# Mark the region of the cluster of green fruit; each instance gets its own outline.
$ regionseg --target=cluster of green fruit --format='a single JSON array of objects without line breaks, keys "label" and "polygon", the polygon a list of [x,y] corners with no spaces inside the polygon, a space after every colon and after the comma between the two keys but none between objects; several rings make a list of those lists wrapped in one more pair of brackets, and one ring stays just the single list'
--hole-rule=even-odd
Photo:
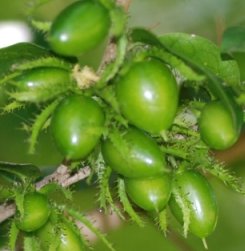
[{"label": "cluster of green fruit", "polygon": [[[109,86],[113,86],[116,102],[119,108],[117,112],[129,125],[125,127],[115,128],[108,120],[107,109],[113,109],[108,102],[98,95],[99,91],[94,87],[89,90],[78,90],[70,71],[61,67],[44,66],[26,70],[19,76],[13,80],[18,95],[12,95],[18,102],[27,102],[42,103],[56,98],[63,97],[52,114],[50,125],[52,136],[57,148],[68,161],[83,161],[96,147],[100,147],[105,164],[124,179],[127,195],[136,205],[146,211],[159,213],[168,206],[179,222],[183,223],[185,219],[183,204],[187,205],[189,212],[189,230],[198,237],[204,238],[214,231],[218,216],[216,201],[213,190],[204,176],[196,170],[180,170],[176,172],[169,168],[169,164],[156,139],[161,137],[165,131],[170,130],[174,122],[179,106],[179,95],[181,90],[169,66],[156,57],[145,60],[133,61],[122,71],[110,81]],[[54,21],[47,37],[51,50],[60,56],[78,57],[104,41],[108,35],[111,24],[109,10],[98,1],[90,1],[86,0],[77,2],[66,8]],[[206,104],[201,111],[197,132],[210,149],[223,150],[232,146],[237,140],[240,134],[242,122],[241,118],[234,124],[234,116],[222,102],[216,100]],[[50,206],[44,196],[38,193],[25,195],[24,208],[24,213],[18,221],[17,226],[24,231],[35,231],[41,227],[47,222],[50,212]],[[63,223],[58,232],[62,235],[59,250],[83,250],[73,246],[82,246],[82,244],[73,244],[79,240],[76,236],[75,232]],[[114,130],[121,135],[121,144],[117,144],[113,140]]]},{"label": "cluster of green fruit", "polygon": [[[43,194],[39,192],[30,192],[25,194],[23,204],[23,212],[18,215],[16,219],[16,225],[20,230],[26,232],[24,233],[32,234],[38,238],[40,243],[40,247],[44,250],[48,250],[51,245],[55,246],[57,251],[62,251],[69,250],[80,251],[85,250],[84,245],[81,239],[78,231],[74,226],[74,230],[71,225],[66,223],[65,221],[55,221],[54,213],[51,213],[52,209],[47,197]],[[52,238],[56,236],[55,240]]]}]

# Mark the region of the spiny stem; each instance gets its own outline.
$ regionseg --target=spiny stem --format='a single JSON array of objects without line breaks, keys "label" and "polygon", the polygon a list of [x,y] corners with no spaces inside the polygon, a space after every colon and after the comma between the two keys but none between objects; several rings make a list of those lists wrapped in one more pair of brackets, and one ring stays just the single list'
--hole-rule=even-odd
[{"label": "spiny stem", "polygon": [[188,136],[200,137],[199,133],[196,131],[192,130],[188,128],[183,127],[183,125],[180,125],[176,123],[174,125],[175,129],[174,127],[175,132],[182,134],[184,134]]},{"label": "spiny stem", "polygon": [[162,146],[161,145],[161,150],[163,153],[172,155],[183,159],[187,159],[188,154],[185,152],[178,149],[170,148]]}]

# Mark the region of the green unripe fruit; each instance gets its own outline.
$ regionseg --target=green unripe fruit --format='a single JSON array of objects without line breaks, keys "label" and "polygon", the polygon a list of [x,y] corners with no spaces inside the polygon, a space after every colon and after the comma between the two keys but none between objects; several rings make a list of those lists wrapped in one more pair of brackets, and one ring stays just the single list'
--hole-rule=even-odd
[{"label": "green unripe fruit", "polygon": [[105,120],[104,113],[102,109],[96,101],[92,98],[81,95],[74,95],[66,98],[59,104],[54,113],[52,117],[50,127],[54,142],[60,152],[69,160],[78,160],[82,159],[88,155],[94,148],[99,141],[101,134],[102,134]]},{"label": "green unripe fruit", "polygon": [[10,94],[17,100],[23,102],[30,102],[37,103],[44,102],[50,99],[52,99],[70,89],[73,82],[70,73],[66,70],[61,68],[51,67],[39,67],[30,70],[24,71],[23,74],[13,80],[12,84],[15,88],[14,92]]},{"label": "green unripe fruit", "polygon": [[16,224],[19,229],[26,232],[31,232],[36,230],[42,227],[47,221],[49,217],[50,213],[50,206],[48,200],[46,196],[40,193],[36,192],[31,192],[33,193],[27,193],[24,197],[23,207],[24,211],[22,215],[17,219]]},{"label": "green unripe fruit", "polygon": [[201,137],[206,144],[211,148],[217,150],[223,150],[227,149],[233,145],[237,140],[240,134],[240,130],[236,125],[229,111],[222,103],[217,101],[213,101],[205,105],[201,113],[199,123],[200,133]]},{"label": "green unripe fruit", "polygon": [[158,134],[171,126],[176,114],[178,103],[178,99],[179,93],[176,81],[168,67],[158,60],[153,60],[133,63],[127,71],[119,79],[116,84],[116,95],[121,112],[129,122],[137,127],[150,133],[154,133]]},{"label": "green unripe fruit", "polygon": [[167,174],[163,175],[149,178],[129,179],[125,179],[125,185],[126,191],[131,200],[138,206],[143,209],[147,211],[151,211],[158,212],[162,211],[166,206],[169,200],[171,192],[171,179],[170,175]]},{"label": "green unripe fruit", "polygon": [[114,171],[126,177],[130,178],[134,178],[154,176],[162,174],[168,171],[166,162],[162,153],[156,142],[149,136],[142,131],[138,129],[134,128],[129,128],[127,132],[123,135],[124,145],[118,145],[116,148],[113,143],[108,139],[102,143],[102,154],[106,164],[110,166]]},{"label": "green unripe fruit", "polygon": [[110,20],[109,11],[102,5],[99,2],[91,0],[91,1],[86,0],[73,3],[61,12],[54,21],[51,27],[50,31],[48,35],[48,41],[50,46],[53,51],[59,54],[66,56],[79,56],[85,52],[93,48],[102,42],[106,37],[109,31],[110,25]]}]

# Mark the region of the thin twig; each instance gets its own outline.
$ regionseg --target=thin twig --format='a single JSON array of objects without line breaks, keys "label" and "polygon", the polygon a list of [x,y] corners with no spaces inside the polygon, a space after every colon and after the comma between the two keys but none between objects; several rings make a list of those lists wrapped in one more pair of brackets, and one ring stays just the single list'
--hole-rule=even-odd
[{"label": "thin twig", "polygon": [[16,208],[15,204],[4,204],[0,205],[0,223],[1,223],[11,217],[15,214]]},{"label": "thin twig", "polygon": [[[67,187],[72,185],[73,184],[86,178],[90,175],[91,171],[89,167],[89,166],[80,169],[77,173],[73,174],[71,174],[69,169],[66,165],[61,164],[53,173],[47,176],[40,181],[36,183],[36,189],[38,190],[40,189],[49,183],[54,182],[64,187]],[[1,223],[14,215],[16,210],[16,207],[14,203],[8,204],[4,204],[0,205],[0,223]]]}]

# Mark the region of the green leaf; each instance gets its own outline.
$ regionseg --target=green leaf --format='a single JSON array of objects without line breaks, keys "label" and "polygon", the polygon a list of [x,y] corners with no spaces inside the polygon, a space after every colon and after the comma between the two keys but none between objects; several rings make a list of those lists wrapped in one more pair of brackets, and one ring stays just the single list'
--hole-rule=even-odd
[{"label": "green leaf", "polygon": [[225,31],[223,34],[222,42],[221,47],[222,52],[226,53],[239,52],[245,52],[245,27],[239,26],[234,26],[236,27],[231,27],[225,30]]},{"label": "green leaf", "polygon": [[213,43],[209,40],[205,38],[196,35],[192,35],[183,33],[172,33],[159,37],[162,43],[176,53],[186,58],[191,59],[191,63],[193,64],[209,71],[216,76],[224,80],[227,85],[236,86],[240,85],[240,77],[239,70],[238,66],[235,61],[222,61],[220,53],[220,49]]},{"label": "green leaf", "polygon": [[220,75],[221,78],[226,80],[226,82],[228,85],[236,87],[240,85],[240,72],[238,64],[235,60],[227,60],[221,62],[219,71]]},{"label": "green leaf", "polygon": [[12,221],[10,228],[9,235],[9,246],[11,251],[15,251],[16,249],[16,242],[18,237],[19,231],[19,230],[16,225],[15,222],[16,221]]},{"label": "green leaf", "polygon": [[50,55],[48,51],[46,49],[36,45],[29,43],[19,43],[14,45],[0,49],[0,80],[4,77],[10,73],[15,70],[18,65],[37,59],[41,57],[45,57]]},{"label": "green leaf", "polygon": [[197,65],[201,66],[208,69],[213,73],[217,75],[219,74],[219,66],[221,62],[220,52],[218,47],[208,39],[196,35],[192,35],[183,33],[169,33],[159,37],[160,41],[166,46],[176,53],[190,59]]},{"label": "green leaf", "polygon": [[14,163],[4,162],[0,162],[0,172],[2,172],[10,174],[15,176],[20,179],[24,182],[27,179],[32,179],[34,180],[40,177],[41,175],[41,173],[39,169],[35,166],[31,164],[24,164]]},{"label": "green leaf", "polygon": [[129,34],[129,37],[132,42],[136,42],[147,44],[153,46],[159,47],[161,48],[165,48],[162,43],[154,34],[149,31],[142,28],[135,28],[131,30]]}]

